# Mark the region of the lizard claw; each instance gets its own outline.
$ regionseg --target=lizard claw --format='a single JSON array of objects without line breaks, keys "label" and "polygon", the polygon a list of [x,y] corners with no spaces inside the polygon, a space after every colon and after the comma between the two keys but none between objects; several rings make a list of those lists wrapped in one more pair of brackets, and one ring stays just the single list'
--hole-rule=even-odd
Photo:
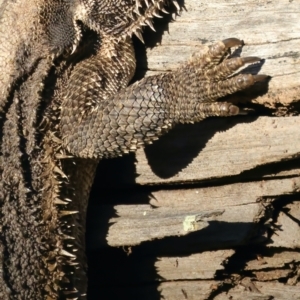
[{"label": "lizard claw", "polygon": [[220,115],[227,116],[231,116],[238,115],[240,110],[238,109],[240,108],[232,104],[227,102],[224,102],[220,104],[220,112],[222,112],[222,114]]},{"label": "lizard claw", "polygon": [[193,88],[189,87],[192,92],[192,98],[196,93],[198,96],[199,102],[210,103],[201,107],[202,111],[199,115],[202,119],[208,116],[229,116],[243,113],[236,106],[227,103],[214,105],[214,101],[226,96],[250,87],[256,83],[264,81],[271,77],[264,75],[255,75],[239,72],[239,69],[248,64],[257,63],[263,60],[259,57],[255,56],[243,57],[230,57],[229,55],[231,47],[243,46],[244,42],[236,38],[230,38],[215,43],[209,46],[207,52],[194,56],[192,61],[187,66],[186,72],[183,73],[189,78],[189,82],[197,82],[192,86],[197,86],[197,92],[193,91]]},{"label": "lizard claw", "polygon": [[270,76],[262,74],[258,75],[254,75],[252,76],[255,83],[256,82],[262,82],[267,80],[271,77]]},{"label": "lizard claw", "polygon": [[245,65],[261,61],[261,58],[257,57],[245,57],[243,58],[239,57],[235,57],[233,58],[225,59],[220,63],[212,68],[209,68],[209,69],[205,71],[206,76],[210,78],[211,78],[212,81],[217,82],[221,80],[225,80],[230,76],[236,71]]},{"label": "lizard claw", "polygon": [[246,64],[258,62],[262,60],[260,57],[244,57],[242,58],[241,58],[243,65]]},{"label": "lizard claw", "polygon": [[230,48],[239,46],[243,46],[244,44],[244,42],[243,41],[236,38],[229,38],[222,41],[222,42],[227,49]]},{"label": "lizard claw", "polygon": [[255,83],[264,81],[270,77],[266,75],[258,75],[244,74],[240,74],[240,75],[233,77],[229,80],[227,81],[232,83],[232,86],[236,86],[237,90],[241,90],[247,88],[251,86]]}]

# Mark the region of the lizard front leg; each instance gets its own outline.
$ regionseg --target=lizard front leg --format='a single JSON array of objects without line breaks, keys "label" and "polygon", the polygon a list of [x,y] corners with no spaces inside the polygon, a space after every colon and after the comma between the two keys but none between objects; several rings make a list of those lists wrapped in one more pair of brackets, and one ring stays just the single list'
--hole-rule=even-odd
[{"label": "lizard front leg", "polygon": [[[195,56],[186,64],[174,72],[148,77],[126,88],[122,88],[116,93],[99,97],[99,91],[103,96],[103,89],[98,88],[101,84],[96,84],[98,91],[85,89],[75,93],[68,92],[68,96],[62,106],[60,128],[64,143],[68,150],[76,156],[97,158],[118,156],[130,151],[135,151],[138,147],[151,142],[178,123],[185,123],[199,121],[210,116],[231,116],[239,113],[238,107],[226,102],[217,102],[219,98],[251,86],[258,81],[265,80],[268,76],[247,74],[231,75],[247,63],[251,63],[261,60],[257,57],[235,58],[227,58],[230,48],[243,45],[242,41],[232,38],[210,46],[205,54]],[[98,103],[91,109],[83,110],[78,103],[83,103],[84,97],[93,98],[93,103]],[[72,76],[68,88],[79,84],[72,81]],[[81,72],[80,68],[75,72]]]}]

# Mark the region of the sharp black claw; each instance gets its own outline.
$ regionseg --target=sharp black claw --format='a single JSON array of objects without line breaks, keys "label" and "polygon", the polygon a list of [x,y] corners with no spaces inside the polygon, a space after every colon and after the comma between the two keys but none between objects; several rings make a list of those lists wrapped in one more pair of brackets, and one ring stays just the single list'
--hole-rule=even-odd
[{"label": "sharp black claw", "polygon": [[246,64],[258,62],[262,60],[261,58],[257,57],[243,57],[242,60],[243,64]]},{"label": "sharp black claw", "polygon": [[243,41],[236,38],[229,38],[227,39],[226,39],[222,41],[226,48],[229,48],[239,46],[243,46],[244,44],[244,42]]},{"label": "sharp black claw", "polygon": [[265,75],[261,74],[263,75],[253,75],[253,78],[254,82],[260,82],[265,81],[271,78],[269,77],[271,76]]}]

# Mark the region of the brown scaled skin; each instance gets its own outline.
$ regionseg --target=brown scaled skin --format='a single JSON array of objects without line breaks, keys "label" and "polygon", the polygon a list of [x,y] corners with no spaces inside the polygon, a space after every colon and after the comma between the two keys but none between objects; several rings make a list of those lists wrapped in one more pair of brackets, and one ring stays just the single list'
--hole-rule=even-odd
[{"label": "brown scaled skin", "polygon": [[264,80],[267,76],[244,74],[232,76],[235,71],[246,64],[260,61],[255,57],[228,59],[229,48],[243,46],[242,41],[232,38],[213,44],[204,55],[195,54],[191,60],[174,72],[149,77],[128,86],[135,71],[136,63],[130,36],[134,34],[141,38],[141,26],[152,26],[152,18],[161,15],[172,1],[164,0],[16,0],[2,0],[0,7],[0,153],[0,225],[0,259],[2,272],[0,278],[0,298],[4,300],[17,299],[53,300],[58,299],[86,299],[87,280],[84,238],[87,201],[98,161],[103,157],[113,157],[134,151],[145,144],[150,143],[178,123],[196,122],[211,116],[231,116],[239,113],[238,107],[229,103],[216,101],[221,97],[249,87],[258,81]]},{"label": "brown scaled skin", "polygon": [[[242,41],[231,38],[210,46],[208,52],[203,55],[194,55],[191,61],[172,73],[150,76],[126,88],[110,70],[111,67],[121,73],[132,74],[129,61],[134,56],[132,47],[124,48],[123,58],[126,54],[130,59],[120,64],[118,59],[105,57],[101,54],[93,58],[100,66],[108,65],[108,70],[102,70],[100,77],[111,77],[110,85],[123,89],[118,93],[112,88],[105,91],[105,99],[100,99],[98,91],[93,93],[81,83],[80,73],[93,79],[95,62],[84,61],[76,65],[65,92],[61,115],[61,131],[64,144],[70,152],[77,156],[91,158],[114,157],[130,151],[135,151],[138,147],[151,142],[178,123],[186,123],[199,121],[211,116],[230,116],[239,114],[239,108],[229,103],[215,101],[224,96],[249,87],[258,81],[266,80],[267,76],[261,75],[242,74],[230,77],[233,73],[246,64],[261,61],[256,57],[237,58],[225,59],[230,47],[242,46]],[[80,108],[87,99],[89,103],[89,108],[84,109],[84,115]],[[97,90],[104,93],[99,84],[95,84]],[[87,68],[89,64],[93,64],[91,68]],[[116,48],[123,44],[119,43]]]}]

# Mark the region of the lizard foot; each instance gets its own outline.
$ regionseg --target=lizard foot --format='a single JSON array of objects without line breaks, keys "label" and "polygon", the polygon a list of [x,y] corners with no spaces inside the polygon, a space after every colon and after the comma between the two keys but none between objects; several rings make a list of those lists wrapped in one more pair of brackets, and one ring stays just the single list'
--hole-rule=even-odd
[{"label": "lizard foot", "polygon": [[266,75],[238,74],[234,76],[234,73],[244,66],[248,64],[256,63],[261,61],[261,58],[255,56],[247,57],[241,57],[227,58],[230,53],[230,49],[233,47],[239,47],[244,45],[244,42],[235,38],[229,38],[211,45],[206,55],[202,56],[202,62],[204,59],[203,77],[207,80],[209,85],[216,84],[216,88],[213,89],[212,95],[214,99],[210,99],[213,100],[231,94],[237,91],[245,89],[251,86],[258,81],[264,81],[270,77]]},{"label": "lizard foot", "polygon": [[[245,44],[241,40],[234,38],[229,38],[213,45],[209,47],[209,50],[206,56],[203,57],[210,62],[205,69],[205,73],[208,78],[213,81],[217,82],[221,80],[225,80],[236,71],[244,66],[248,64],[256,63],[261,61],[261,58],[255,56],[247,57],[242,57],[226,58],[229,54],[232,47],[242,46]],[[252,80],[248,80],[247,84],[250,86],[258,81],[263,81],[269,77],[266,75],[257,75],[245,74],[250,76],[254,78]]]},{"label": "lizard foot", "polygon": [[183,70],[179,70],[179,74],[178,78],[182,82],[186,81],[187,87],[184,96],[190,99],[197,99],[197,113],[193,115],[199,120],[211,116],[230,116],[242,113],[237,106],[226,102],[218,102],[218,99],[236,92],[247,88],[260,81],[264,81],[270,77],[266,75],[257,75],[237,73],[237,71],[246,65],[260,62],[261,58],[255,56],[243,57],[230,57],[231,47],[240,47],[244,45],[243,41],[236,38],[230,38],[218,42],[208,47],[208,52],[195,54]]},{"label": "lizard foot", "polygon": [[256,56],[246,57],[240,57],[228,58],[231,47],[243,46],[243,41],[235,38],[230,38],[219,42],[218,42],[210,46],[205,54],[195,54],[183,72],[184,76],[189,77],[189,82],[192,86],[196,86],[200,101],[207,102],[211,102],[230,94],[247,88],[259,81],[264,81],[270,77],[266,75],[238,74],[234,73],[247,64],[257,63],[262,59]]}]

